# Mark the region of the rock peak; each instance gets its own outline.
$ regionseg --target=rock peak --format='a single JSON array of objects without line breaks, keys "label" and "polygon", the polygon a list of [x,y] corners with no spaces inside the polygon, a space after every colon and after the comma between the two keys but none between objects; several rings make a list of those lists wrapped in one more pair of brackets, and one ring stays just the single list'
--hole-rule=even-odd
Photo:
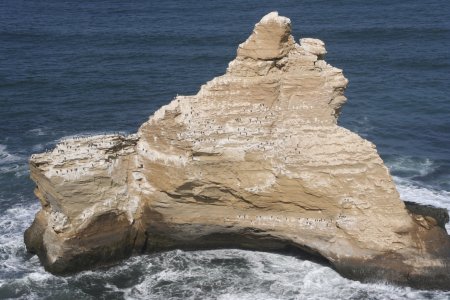
[{"label": "rock peak", "polygon": [[287,54],[292,48],[294,44],[294,40],[291,34],[291,22],[289,18],[278,15],[278,12],[271,12],[263,17],[255,26],[252,34],[245,42],[239,45],[238,52],[238,56],[252,58],[256,60],[270,60],[279,59],[287,55]]},{"label": "rock peak", "polygon": [[278,12],[277,11],[273,11],[264,16],[260,21],[259,24],[264,24],[268,23],[273,22],[279,23],[280,25],[284,25],[288,24],[289,26],[291,24],[291,20],[288,18],[283,16],[279,16]]}]

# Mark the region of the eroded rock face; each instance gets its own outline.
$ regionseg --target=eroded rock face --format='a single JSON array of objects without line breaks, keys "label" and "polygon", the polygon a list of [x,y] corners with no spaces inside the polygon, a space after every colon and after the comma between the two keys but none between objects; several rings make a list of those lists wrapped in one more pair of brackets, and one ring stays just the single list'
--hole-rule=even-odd
[{"label": "eroded rock face", "polygon": [[421,287],[450,289],[450,240],[442,224],[429,215],[421,215],[406,209],[387,170],[372,143],[337,125],[339,112],[346,99],[343,94],[347,81],[340,70],[329,65],[323,59],[326,52],[323,41],[304,37],[297,45],[292,37],[290,20],[273,12],[262,18],[247,41],[239,46],[237,58],[231,62],[225,74],[206,83],[195,96],[179,96],[160,109],[143,124],[136,135],[126,137],[113,135],[73,139],[62,142],[52,152],[33,155],[30,161],[31,177],[38,184],[35,192],[43,207],[25,234],[25,240],[29,251],[37,253],[49,272],[67,273],[109,263],[136,253],[177,248],[192,249],[234,247],[275,251],[290,246],[324,257],[344,276],[362,280],[384,280]]}]

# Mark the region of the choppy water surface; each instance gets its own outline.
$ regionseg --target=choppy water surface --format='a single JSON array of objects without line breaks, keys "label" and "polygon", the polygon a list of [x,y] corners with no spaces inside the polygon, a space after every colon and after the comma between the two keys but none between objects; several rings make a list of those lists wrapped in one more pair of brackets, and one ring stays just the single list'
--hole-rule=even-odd
[{"label": "choppy water surface", "polygon": [[32,153],[44,151],[66,136],[107,132],[135,132],[150,114],[178,94],[194,94],[202,83],[224,72],[228,62],[234,57],[237,45],[249,35],[255,23],[267,12],[277,10],[293,20],[295,37],[318,37],[326,42],[328,51],[327,62],[343,69],[350,82],[346,95],[349,99],[340,119],[341,124],[374,142],[393,175],[403,199],[450,208],[450,51],[450,1],[418,1],[294,1],[207,1],[112,1],[2,0],[0,4],[0,298],[47,299],[334,299],[450,299],[450,293],[416,290],[383,284],[363,284],[342,278],[330,268],[291,256],[238,250],[197,251],[193,252],[176,251],[132,258],[112,268],[85,272],[69,277],[55,277],[45,272],[35,256],[27,255],[21,234],[30,224],[39,207],[28,172],[27,159]]}]

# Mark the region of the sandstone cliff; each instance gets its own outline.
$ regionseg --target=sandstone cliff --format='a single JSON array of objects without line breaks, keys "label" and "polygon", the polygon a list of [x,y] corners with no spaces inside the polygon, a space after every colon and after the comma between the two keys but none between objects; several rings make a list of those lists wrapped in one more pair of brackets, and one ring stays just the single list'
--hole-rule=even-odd
[{"label": "sandstone cliff", "polygon": [[450,289],[450,240],[441,223],[431,216],[408,211],[401,200],[390,175],[372,143],[337,125],[340,108],[345,102],[344,91],[348,82],[340,70],[324,62],[325,49],[323,41],[304,37],[297,45],[291,35],[291,21],[274,12],[263,17],[247,40],[238,47],[236,59],[229,63],[226,73],[203,85],[196,96],[179,96],[158,111],[132,136],[109,135],[70,139],[60,143],[52,152],[33,155],[30,160],[31,176],[37,186],[35,192],[43,206],[25,235],[25,240],[29,251],[37,253],[48,271],[62,274],[109,263],[136,253],[177,248],[190,249],[232,247],[266,250],[281,250],[288,246],[323,257],[344,276],[362,280],[384,280],[420,287]]}]

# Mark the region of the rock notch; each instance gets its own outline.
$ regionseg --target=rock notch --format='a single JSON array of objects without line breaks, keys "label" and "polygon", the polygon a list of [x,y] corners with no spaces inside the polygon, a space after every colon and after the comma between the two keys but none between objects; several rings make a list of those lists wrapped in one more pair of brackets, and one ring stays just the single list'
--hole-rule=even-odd
[{"label": "rock notch", "polygon": [[291,34],[291,21],[273,12],[262,18],[248,39],[239,46],[236,59],[229,63],[226,73],[204,84],[196,96],[178,96],[167,105],[161,108],[142,125],[137,134],[128,136],[110,135],[73,138],[60,142],[52,152],[33,155],[30,160],[31,178],[37,183],[35,193],[43,205],[32,225],[25,233],[25,242],[29,251],[37,254],[47,270],[60,275],[114,262],[134,254],[178,248],[187,249],[205,249],[225,247],[277,251],[289,246],[324,258],[345,277],[366,281],[386,280],[394,283],[422,288],[450,289],[450,239],[440,221],[434,218],[435,213],[420,215],[420,208],[410,212],[400,198],[392,179],[372,143],[337,125],[339,112],[346,99],[343,94],[348,82],[340,70],[323,61],[326,52],[323,41],[306,37],[296,44]]}]

